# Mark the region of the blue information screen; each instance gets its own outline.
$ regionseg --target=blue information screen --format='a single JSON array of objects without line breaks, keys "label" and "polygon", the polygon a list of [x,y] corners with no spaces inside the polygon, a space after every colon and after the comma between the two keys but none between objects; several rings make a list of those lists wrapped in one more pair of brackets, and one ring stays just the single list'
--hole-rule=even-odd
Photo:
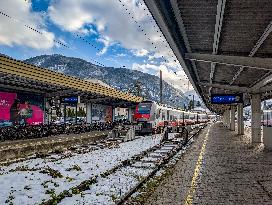
[{"label": "blue information screen", "polygon": [[61,100],[62,103],[78,103],[78,97],[76,96],[71,96],[69,97],[62,97]]},{"label": "blue information screen", "polygon": [[215,94],[211,96],[211,103],[214,104],[228,104],[239,103],[243,103],[243,98],[242,94]]}]

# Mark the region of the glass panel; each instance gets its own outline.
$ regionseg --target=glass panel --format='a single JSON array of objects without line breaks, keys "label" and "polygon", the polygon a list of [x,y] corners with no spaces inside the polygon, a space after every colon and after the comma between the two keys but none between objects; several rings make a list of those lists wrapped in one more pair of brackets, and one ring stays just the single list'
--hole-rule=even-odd
[{"label": "glass panel", "polygon": [[148,104],[144,103],[143,104],[139,104],[138,108],[138,112],[141,114],[150,114],[150,112],[152,104]]}]

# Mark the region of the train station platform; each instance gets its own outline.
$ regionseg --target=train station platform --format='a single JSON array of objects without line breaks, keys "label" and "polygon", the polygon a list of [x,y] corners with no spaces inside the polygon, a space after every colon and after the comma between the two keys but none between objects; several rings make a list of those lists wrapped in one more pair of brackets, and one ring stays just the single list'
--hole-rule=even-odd
[{"label": "train station platform", "polygon": [[24,158],[31,155],[36,154],[47,154],[53,152],[57,150],[66,149],[73,146],[86,144],[87,143],[91,143],[106,138],[110,131],[93,131],[91,132],[84,133],[78,134],[62,134],[62,135],[46,137],[33,139],[17,140],[0,142],[0,166],[2,162],[3,163],[10,162],[13,160],[15,161],[21,158]]},{"label": "train station platform", "polygon": [[182,159],[178,161],[173,170],[173,174],[169,176],[161,183],[147,200],[144,204],[153,205],[173,205],[210,204],[244,204],[249,205],[258,204],[272,204],[272,152],[265,151],[263,145],[259,143],[251,143],[250,134],[246,129],[245,135],[237,135],[236,131],[231,131],[222,125],[224,123],[219,122],[207,126],[184,155]]}]

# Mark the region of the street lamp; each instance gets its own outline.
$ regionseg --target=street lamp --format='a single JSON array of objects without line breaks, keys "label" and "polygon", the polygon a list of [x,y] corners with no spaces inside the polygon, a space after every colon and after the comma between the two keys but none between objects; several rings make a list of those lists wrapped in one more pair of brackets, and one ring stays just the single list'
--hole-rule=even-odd
[{"label": "street lamp", "polygon": [[193,109],[191,110],[194,110],[194,102],[195,104],[194,99],[194,95],[192,94],[187,96],[192,96],[193,98]]}]

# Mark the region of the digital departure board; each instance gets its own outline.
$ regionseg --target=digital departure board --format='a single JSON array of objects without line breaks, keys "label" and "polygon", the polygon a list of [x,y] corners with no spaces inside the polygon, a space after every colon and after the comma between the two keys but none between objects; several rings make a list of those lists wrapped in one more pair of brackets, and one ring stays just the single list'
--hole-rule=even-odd
[{"label": "digital departure board", "polygon": [[211,96],[211,103],[214,104],[230,104],[239,103],[243,103],[243,95],[241,94],[214,94],[212,95]]},{"label": "digital departure board", "polygon": [[68,97],[61,97],[61,103],[65,103],[74,104],[78,103],[78,96],[70,96]]}]

